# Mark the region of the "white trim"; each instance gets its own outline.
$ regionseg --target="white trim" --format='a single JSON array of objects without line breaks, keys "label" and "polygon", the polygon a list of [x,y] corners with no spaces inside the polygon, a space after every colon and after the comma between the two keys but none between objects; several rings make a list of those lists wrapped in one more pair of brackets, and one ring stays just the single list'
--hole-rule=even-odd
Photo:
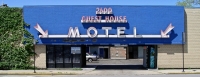
[{"label": "white trim", "polygon": [[[124,35],[124,37],[119,37],[116,35],[110,35],[107,37],[105,36],[107,35],[96,35],[98,36],[94,38],[170,38],[169,37],[169,35],[164,36],[160,35],[136,35],[136,37],[133,35]],[[68,35],[49,35],[45,36],[39,35],[40,38],[69,38]],[[80,35],[80,37],[69,37],[72,38],[91,38],[87,35]],[[122,36],[123,36],[123,35],[122,34]]]},{"label": "white trim", "polygon": [[105,21],[107,20],[97,20],[89,21],[85,21],[81,20],[81,23],[127,23],[129,21],[125,20],[113,20],[115,21],[108,20],[108,22]]}]

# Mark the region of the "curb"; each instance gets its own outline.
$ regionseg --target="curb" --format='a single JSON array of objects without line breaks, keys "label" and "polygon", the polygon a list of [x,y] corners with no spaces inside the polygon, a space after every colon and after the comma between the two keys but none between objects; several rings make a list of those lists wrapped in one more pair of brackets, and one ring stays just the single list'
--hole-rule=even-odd
[{"label": "curb", "polygon": [[167,73],[170,74],[200,74],[200,72],[181,72],[183,73],[179,72],[181,73]]},{"label": "curb", "polygon": [[78,73],[0,73],[0,75],[78,75]]}]

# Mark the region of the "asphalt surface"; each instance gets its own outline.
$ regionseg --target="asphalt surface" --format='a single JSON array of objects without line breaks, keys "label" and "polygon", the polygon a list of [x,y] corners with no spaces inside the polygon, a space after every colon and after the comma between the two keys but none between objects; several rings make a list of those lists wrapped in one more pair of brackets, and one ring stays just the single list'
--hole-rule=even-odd
[{"label": "asphalt surface", "polygon": [[[200,77],[200,74],[165,74],[154,71],[155,70],[151,71],[145,70],[147,69],[142,70],[140,69],[143,69],[143,60],[141,59],[137,59],[121,60],[114,60],[106,59],[108,60],[103,59],[102,60],[91,62],[87,62],[87,66],[86,68],[90,67],[92,68],[96,68],[96,70],[94,71],[90,71],[81,75],[0,75],[0,77],[103,77],[101,76],[106,77]],[[138,69],[140,70],[135,70]],[[109,70],[110,69],[112,70]]]},{"label": "asphalt surface", "polygon": [[178,74],[174,75],[62,75],[58,76],[60,75],[50,76],[43,76],[45,75],[39,76],[31,76],[17,75],[13,76],[15,75],[0,75],[0,77],[103,77],[101,76],[106,77],[117,77],[115,76],[120,77],[200,77],[200,75],[194,74],[182,74],[176,75]]},{"label": "asphalt surface", "polygon": [[107,70],[112,69],[117,69],[115,70],[120,69],[132,69],[136,70],[140,69],[138,70],[145,69],[143,66],[143,59],[134,59],[122,60],[118,60],[104,59],[99,59],[99,61],[87,62],[87,66],[84,68],[95,68],[97,70],[102,70],[109,69]]},{"label": "asphalt surface", "polygon": [[143,65],[143,59],[130,59],[124,60],[126,59],[122,60],[124,59],[120,60],[119,58],[119,60],[105,59],[99,59],[98,61],[88,62],[87,61],[87,65]]}]

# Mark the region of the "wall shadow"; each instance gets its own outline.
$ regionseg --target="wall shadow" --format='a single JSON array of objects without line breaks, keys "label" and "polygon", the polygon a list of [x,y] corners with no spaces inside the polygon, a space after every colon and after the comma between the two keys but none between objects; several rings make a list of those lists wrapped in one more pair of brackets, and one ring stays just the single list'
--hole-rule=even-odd
[{"label": "wall shadow", "polygon": [[95,70],[120,70],[124,69],[133,70],[148,70],[142,66],[144,65],[87,65],[84,67],[82,68],[95,68]]},{"label": "wall shadow", "polygon": [[184,53],[188,53],[188,36],[187,32],[188,34],[187,28],[188,30],[187,19],[187,15],[185,11],[184,9],[184,22],[185,20],[184,25],[185,38],[185,44],[184,42],[185,46],[183,47],[186,47],[184,51]]},{"label": "wall shadow", "polygon": [[[170,39],[169,37],[170,41],[171,41],[176,38],[178,36],[177,32],[176,34],[174,30],[171,30],[171,33],[168,35],[170,35]],[[171,43],[172,43],[173,42],[171,42]]]},{"label": "wall shadow", "polygon": [[[184,50],[184,53],[188,53],[188,48],[187,50],[188,46],[188,42],[187,31],[187,16],[185,11],[184,14],[184,22],[185,20],[184,25],[185,39],[184,49],[182,45],[182,47],[180,51],[170,52],[171,51],[167,52],[169,51],[161,52],[157,52],[160,53],[167,53],[169,55],[175,55],[175,53],[183,53]],[[170,35],[170,39],[167,41],[172,41],[172,40],[178,36],[177,32],[176,34],[174,30],[172,30]],[[178,35],[180,36],[182,36],[182,35]],[[182,40],[184,40],[183,38]],[[180,43],[179,45],[181,45]],[[172,43],[173,42],[171,42],[171,43]]]}]

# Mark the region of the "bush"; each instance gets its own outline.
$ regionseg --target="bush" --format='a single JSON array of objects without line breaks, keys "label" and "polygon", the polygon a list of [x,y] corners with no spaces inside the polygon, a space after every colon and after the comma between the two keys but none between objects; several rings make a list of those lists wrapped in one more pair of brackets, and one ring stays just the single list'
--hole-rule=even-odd
[{"label": "bush", "polygon": [[20,8],[12,8],[7,7],[3,8],[0,8],[0,69],[28,69],[32,68],[31,63],[30,57],[34,54],[33,51],[33,37],[24,27],[30,25],[25,25],[24,20],[23,22],[22,9]]}]

